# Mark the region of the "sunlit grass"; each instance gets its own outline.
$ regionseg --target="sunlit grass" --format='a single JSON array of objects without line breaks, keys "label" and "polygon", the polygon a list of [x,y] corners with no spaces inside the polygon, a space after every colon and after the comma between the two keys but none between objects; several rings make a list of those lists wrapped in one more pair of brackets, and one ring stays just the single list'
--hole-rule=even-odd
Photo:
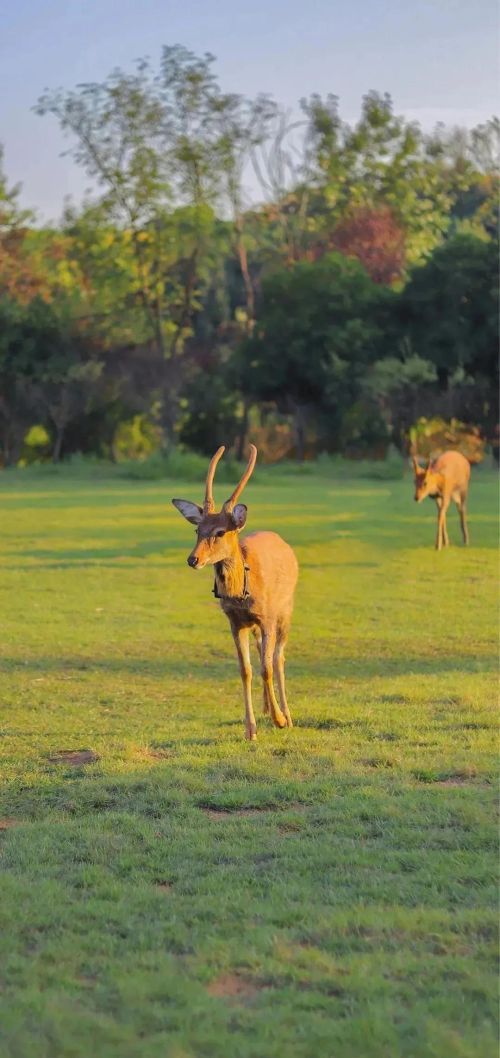
[{"label": "sunlit grass", "polygon": [[[193,534],[169,503],[172,494],[200,500],[202,485],[7,476],[0,482],[1,752],[0,1054],[9,1058],[89,1058],[221,1058],[236,1054],[245,1058],[331,1058],[488,1056],[495,1054],[496,853],[495,805],[497,680],[496,613],[496,489],[492,474],[474,473],[470,499],[471,548],[462,549],[456,512],[449,515],[450,550],[434,552],[435,512],[431,503],[415,506],[410,482],[277,477],[248,486],[249,528],[275,528],[295,547],[301,570],[288,662],[289,699],[296,727],[276,732],[260,714],[260,686],[253,680],[260,740],[244,743],[239,676],[226,620],[213,600],[210,571],[195,574],[185,565]],[[92,750],[100,759],[87,765],[49,759],[59,750]]]}]

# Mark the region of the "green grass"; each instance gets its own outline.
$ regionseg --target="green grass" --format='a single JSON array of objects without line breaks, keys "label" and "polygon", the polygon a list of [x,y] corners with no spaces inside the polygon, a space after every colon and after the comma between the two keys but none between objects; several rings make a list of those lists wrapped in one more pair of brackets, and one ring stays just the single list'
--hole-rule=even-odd
[{"label": "green grass", "polygon": [[[248,487],[249,528],[275,528],[297,549],[301,572],[288,658],[289,699],[296,727],[277,732],[259,714],[259,742],[244,742],[239,677],[227,623],[212,597],[210,571],[195,574],[185,565],[193,532],[169,504],[171,494],[199,500],[202,485],[8,474],[0,480],[1,752],[0,1051],[2,1058],[328,1058],[481,1058],[496,1055],[496,830],[494,820],[496,764],[496,489],[492,474],[474,471],[470,499],[471,548],[458,547],[458,517],[450,514],[451,549],[434,552],[435,507],[413,504],[411,483],[274,476]],[[99,760],[75,767],[53,756],[62,749],[91,749]],[[261,710],[259,680],[254,680],[255,705]]]}]

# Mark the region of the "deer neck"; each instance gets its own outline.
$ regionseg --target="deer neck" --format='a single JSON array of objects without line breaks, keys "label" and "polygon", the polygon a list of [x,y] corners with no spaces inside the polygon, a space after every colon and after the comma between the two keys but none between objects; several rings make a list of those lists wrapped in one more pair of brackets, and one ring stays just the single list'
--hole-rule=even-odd
[{"label": "deer neck", "polygon": [[443,495],[445,488],[445,479],[444,475],[440,473],[436,473],[436,490],[435,494],[441,496]]},{"label": "deer neck", "polygon": [[215,572],[216,586],[218,590],[218,594],[220,598],[241,598],[245,595],[246,587],[246,575],[244,557],[238,540],[236,537],[235,546],[231,555],[222,561],[215,564]]}]

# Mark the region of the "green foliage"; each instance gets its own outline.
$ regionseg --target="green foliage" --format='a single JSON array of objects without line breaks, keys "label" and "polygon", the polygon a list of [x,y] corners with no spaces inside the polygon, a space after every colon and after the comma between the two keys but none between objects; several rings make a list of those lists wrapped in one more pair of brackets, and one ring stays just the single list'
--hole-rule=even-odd
[{"label": "green foliage", "polygon": [[447,421],[437,416],[433,418],[422,417],[409,429],[409,440],[412,452],[430,459],[451,448],[458,450],[467,457],[471,464],[478,464],[484,459],[485,451],[484,441],[477,430],[455,419]]},{"label": "green foliage", "polygon": [[[268,483],[248,486],[249,528],[275,528],[294,546],[302,567],[287,662],[294,730],[278,732],[259,716],[259,741],[250,747],[242,738],[240,677],[227,622],[212,599],[210,571],[195,574],[185,565],[192,533],[169,503],[182,484],[82,478],[13,472],[2,477],[1,586],[8,615],[2,653],[1,781],[0,1048],[4,1057],[87,1058],[89,1052],[111,1058],[240,1054],[244,1058],[408,1055],[417,1058],[495,1055],[497,1036],[497,833],[495,816],[497,656],[496,636],[497,506],[494,476],[474,469],[470,497],[471,548],[458,547],[458,519],[449,526],[454,546],[438,556],[433,549],[434,506],[413,504],[411,480],[382,482],[283,477],[270,470]],[[87,748],[99,755],[95,763],[70,765],[57,751]],[[201,478],[184,485],[195,500]]]},{"label": "green foliage", "polygon": [[33,463],[37,463],[50,455],[51,447],[51,438],[49,433],[45,427],[41,425],[34,425],[29,430],[24,439],[23,451],[19,462],[19,466],[28,466]]},{"label": "green foliage", "polygon": [[120,461],[125,460],[138,460],[142,461],[158,451],[161,445],[161,436],[158,428],[147,415],[135,415],[131,420],[122,422],[118,426],[113,439],[113,450],[115,458]]},{"label": "green foliage", "polygon": [[[136,480],[149,480],[154,481],[168,479],[200,483],[205,480],[207,471],[207,458],[196,453],[175,449],[164,455],[159,452],[140,462],[135,459],[121,461],[117,470],[119,476]],[[218,481],[232,483],[238,481],[241,474],[241,466],[230,458],[225,458],[218,469]]]},{"label": "green foliage", "polygon": [[[81,209],[67,208],[60,228],[37,228],[18,202],[19,188],[9,188],[0,160],[0,459],[5,466],[18,462],[28,428],[39,422],[50,434],[53,460],[80,452],[110,456],[119,425],[139,417],[159,423],[162,452],[186,445],[207,454],[223,440],[241,455],[253,427],[264,442],[266,416],[280,419],[279,453],[310,457],[323,450],[379,455],[389,441],[401,446],[410,424],[423,415],[441,414],[477,424],[491,439],[497,419],[497,240],[500,123],[495,118],[471,131],[438,127],[431,136],[395,113],[390,96],[371,91],[364,96],[358,122],[343,121],[336,96],[313,96],[302,103],[303,119],[297,121],[267,94],[251,99],[221,90],[212,57],[177,46],[163,49],[158,69],[142,59],[131,73],[117,69],[103,81],[45,93],[35,109],[59,121],[74,159],[94,182],[95,194]],[[250,208],[247,186],[250,167],[261,188],[262,205]]]},{"label": "green foliage", "polygon": [[380,292],[359,264],[338,254],[330,254],[316,263],[302,262],[292,268],[278,271],[266,277],[263,283],[261,311],[256,336],[242,346],[235,368],[240,388],[257,400],[274,400],[281,409],[292,411],[298,419],[300,409],[312,405],[328,413],[330,437],[338,430],[341,409],[356,398],[361,378],[368,364],[375,358],[380,335],[375,319]]},{"label": "green foliage", "polygon": [[432,361],[440,373],[441,378],[447,378],[459,366],[474,375],[483,374],[493,381],[498,378],[498,243],[486,242],[471,235],[457,235],[441,246],[424,266],[415,270],[401,298],[400,312],[408,328],[415,350],[423,357]]},{"label": "green foliage", "polygon": [[351,127],[340,119],[337,96],[330,95],[323,99],[316,95],[302,103],[309,122],[308,132],[312,173],[325,201],[324,221],[331,226],[358,207],[388,207],[406,233],[406,260],[410,265],[424,258],[440,243],[447,229],[453,200],[441,159],[426,150],[425,140],[418,125],[394,114],[392,101],[389,95],[370,91],[363,99],[361,116],[357,124]]}]

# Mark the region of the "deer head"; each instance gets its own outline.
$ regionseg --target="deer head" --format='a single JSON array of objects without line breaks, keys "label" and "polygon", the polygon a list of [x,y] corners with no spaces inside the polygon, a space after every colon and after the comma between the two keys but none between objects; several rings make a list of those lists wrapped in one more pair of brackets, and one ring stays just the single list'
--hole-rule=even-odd
[{"label": "deer head", "polygon": [[436,493],[438,489],[440,475],[437,475],[432,468],[431,462],[429,459],[426,467],[421,467],[414,455],[412,459],[415,481],[415,494],[414,498],[416,502],[420,502],[428,496]]},{"label": "deer head", "polygon": [[205,497],[203,507],[189,501],[173,498],[172,503],[189,522],[196,526],[197,542],[187,560],[189,565],[195,569],[201,569],[206,565],[220,562],[230,558],[237,545],[237,534],[245,525],[247,513],[247,506],[237,502],[254,469],[257,456],[257,448],[252,443],[247,467],[238,484],[229,498],[223,505],[220,511],[216,513],[212,489],[216,467],[225,450],[224,445],[219,448],[210,462],[206,482]]}]

